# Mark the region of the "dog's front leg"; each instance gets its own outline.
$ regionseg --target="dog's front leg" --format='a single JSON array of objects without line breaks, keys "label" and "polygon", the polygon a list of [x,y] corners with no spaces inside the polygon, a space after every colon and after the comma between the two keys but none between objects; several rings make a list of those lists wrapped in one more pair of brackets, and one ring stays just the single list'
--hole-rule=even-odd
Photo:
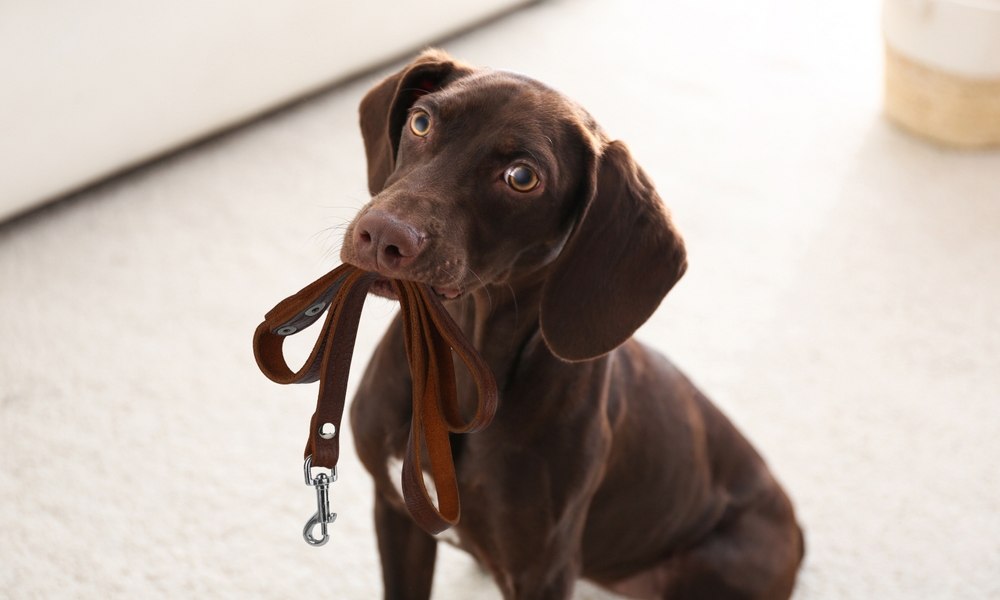
[{"label": "dog's front leg", "polygon": [[[587,435],[583,428],[570,426],[566,430],[546,432],[543,437],[553,437],[552,452],[537,452],[538,448],[524,438],[513,443],[485,444],[482,451],[495,457],[490,481],[484,485],[466,488],[462,503],[469,508],[463,512],[463,526],[472,542],[470,547],[481,563],[490,570],[506,600],[568,600],[582,571],[582,541],[591,499],[602,472],[597,461],[586,462],[588,453],[604,454],[600,437]],[[514,433],[503,431],[504,422],[494,431],[484,432],[484,437],[497,433],[497,439],[514,439]],[[480,448],[469,448],[466,460],[482,464],[477,455]],[[528,422],[515,413],[511,424]]]},{"label": "dog's front leg", "polygon": [[567,600],[571,598],[576,581],[579,577],[579,568],[569,565],[565,565],[556,569],[548,569],[542,578],[540,573],[523,573],[510,577],[506,585],[501,585],[505,600]]},{"label": "dog's front leg", "polygon": [[375,510],[375,523],[382,568],[385,600],[428,600],[430,596],[436,558],[437,540],[417,526],[409,515],[401,512],[376,491]]},{"label": "dog's front leg", "polygon": [[563,515],[559,523],[553,523],[547,519],[536,521],[525,514],[524,522],[509,528],[501,556],[494,566],[494,576],[506,600],[567,600],[571,598],[575,585],[581,574],[581,562],[579,554],[581,532],[585,515],[581,512],[576,515]]},{"label": "dog's front leg", "polygon": [[358,456],[375,481],[375,500],[374,517],[384,584],[384,597],[388,600],[410,599],[427,600],[430,594],[436,555],[436,540],[417,526],[407,512],[392,480],[399,477],[398,469],[391,473],[388,467],[394,456],[401,456],[408,438],[411,415],[411,382],[405,350],[402,319],[398,314],[373,354],[351,407],[351,424]]}]

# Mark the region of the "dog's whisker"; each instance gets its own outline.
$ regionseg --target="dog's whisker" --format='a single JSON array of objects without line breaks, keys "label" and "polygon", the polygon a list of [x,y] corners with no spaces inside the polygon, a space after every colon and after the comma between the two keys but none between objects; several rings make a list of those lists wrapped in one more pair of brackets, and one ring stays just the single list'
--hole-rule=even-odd
[{"label": "dog's whisker", "polygon": [[310,239],[315,240],[322,237],[324,249],[322,256],[325,263],[339,256],[343,245],[343,235],[337,235],[343,229],[347,227],[347,222],[324,228],[313,234]]},{"label": "dog's whisker", "polygon": [[453,273],[444,266],[441,265],[437,267],[438,271],[443,272],[451,281],[455,282],[456,286],[460,284],[459,278]]},{"label": "dog's whisker", "polygon": [[490,292],[488,287],[483,279],[470,267],[468,270],[476,277],[485,291],[487,295],[489,303],[489,310],[488,314],[492,314],[494,307],[492,296]]}]

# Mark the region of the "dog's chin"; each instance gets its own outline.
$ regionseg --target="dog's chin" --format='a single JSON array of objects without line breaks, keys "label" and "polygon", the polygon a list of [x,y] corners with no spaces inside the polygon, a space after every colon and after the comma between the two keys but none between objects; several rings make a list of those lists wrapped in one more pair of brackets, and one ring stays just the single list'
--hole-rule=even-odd
[{"label": "dog's chin", "polygon": [[[389,279],[384,277],[379,277],[371,286],[369,292],[373,295],[392,300],[398,300],[398,295],[395,288]],[[446,301],[458,299],[464,295],[464,291],[454,288],[442,286],[437,286],[431,285],[431,289],[440,299]]]},{"label": "dog's chin", "polygon": [[392,300],[398,300],[398,296],[394,287],[391,282],[387,279],[380,277],[372,285],[369,290],[369,294]]}]

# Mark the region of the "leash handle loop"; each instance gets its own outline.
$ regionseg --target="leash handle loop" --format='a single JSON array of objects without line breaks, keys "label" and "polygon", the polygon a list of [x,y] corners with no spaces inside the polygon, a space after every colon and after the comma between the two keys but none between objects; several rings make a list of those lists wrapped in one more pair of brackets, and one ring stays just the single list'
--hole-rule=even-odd
[{"label": "leash handle loop", "polygon": [[[475,432],[489,425],[498,407],[498,391],[492,372],[448,314],[440,300],[427,285],[393,279],[404,321],[404,340],[412,381],[412,421],[401,477],[405,505],[417,524],[433,535],[457,523],[460,515],[458,487],[449,434]],[[263,374],[279,384],[320,382],[316,410],[312,416],[305,453],[305,483],[316,488],[317,510],[302,532],[309,544],[319,546],[328,540],[327,525],[337,518],[329,509],[329,484],[336,480],[340,433],[348,378],[360,316],[366,295],[377,275],[344,264],[282,301],[267,313],[254,334],[254,355]],[[283,350],[284,338],[298,333],[317,322],[325,311],[327,315],[313,348],[303,365],[294,372],[285,360]],[[456,390],[453,355],[459,358],[472,376],[478,396],[475,414],[468,421],[462,418]],[[431,499],[424,480],[422,458],[425,452],[429,459],[428,469],[438,494],[438,507]],[[311,474],[312,467],[330,468],[333,476]],[[312,535],[319,524],[321,537]]]}]

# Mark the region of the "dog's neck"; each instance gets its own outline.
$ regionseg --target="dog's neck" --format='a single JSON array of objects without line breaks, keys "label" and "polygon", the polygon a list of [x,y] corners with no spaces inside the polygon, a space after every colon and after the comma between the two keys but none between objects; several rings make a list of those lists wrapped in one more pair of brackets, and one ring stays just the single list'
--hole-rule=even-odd
[{"label": "dog's neck", "polygon": [[542,286],[542,281],[509,285],[490,285],[470,293],[459,300],[446,305],[451,315],[490,367],[501,387],[513,374],[524,347],[539,331],[539,310]]}]

